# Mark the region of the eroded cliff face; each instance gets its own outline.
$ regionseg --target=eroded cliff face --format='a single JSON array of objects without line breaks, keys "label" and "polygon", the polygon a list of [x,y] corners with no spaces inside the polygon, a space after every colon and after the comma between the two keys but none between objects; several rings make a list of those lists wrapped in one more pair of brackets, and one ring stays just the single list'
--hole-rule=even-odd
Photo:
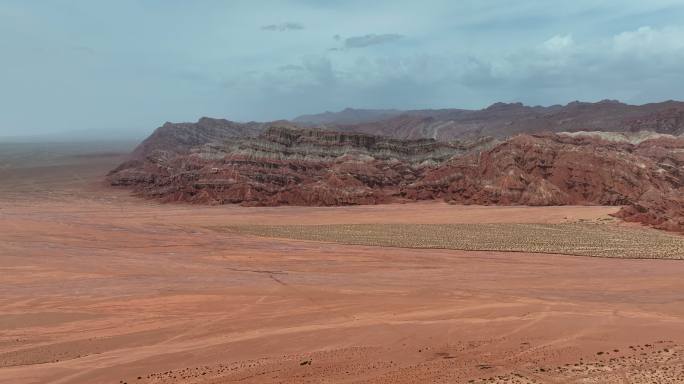
[{"label": "eroded cliff face", "polygon": [[404,189],[404,195],[411,199],[428,199],[438,196],[448,201],[468,204],[527,205],[558,205],[581,204],[626,206],[617,215],[629,221],[636,221],[671,230],[684,230],[684,139],[663,136],[635,143],[602,139],[598,136],[553,135],[548,134],[535,136],[525,135],[516,136],[487,151],[454,158],[438,167],[426,172],[420,180]]},{"label": "eroded cliff face", "polygon": [[329,205],[374,204],[403,200],[400,194],[401,188],[421,178],[424,173],[456,155],[460,155],[494,144],[492,139],[484,139],[469,143],[441,143],[431,139],[409,140],[395,140],[371,135],[342,133],[311,129],[302,129],[283,123],[271,125],[256,137],[221,138],[188,148],[160,149],[155,144],[152,151],[137,150],[138,158],[122,165],[108,176],[113,185],[132,186],[136,192],[144,196],[160,198],[164,201],[182,201],[202,203],[239,203],[247,205]]},{"label": "eroded cliff face", "polygon": [[266,123],[239,123],[223,119],[217,119],[202,117],[195,123],[173,123],[167,122],[140,144],[133,153],[133,158],[138,159],[156,150],[172,152],[183,152],[204,144],[214,142],[222,142],[226,140],[249,137],[255,137],[265,129]]},{"label": "eroded cliff face", "polygon": [[242,126],[212,127],[195,132],[189,127],[164,126],[135,151],[133,159],[109,173],[111,185],[128,186],[142,196],[169,201],[216,204],[235,203],[246,205],[337,205],[368,204],[437,199],[465,204],[540,205],[592,204],[624,206],[618,215],[626,220],[641,222],[668,230],[684,230],[684,139],[662,134],[643,133],[633,134],[590,132],[529,135],[518,135],[502,142],[490,138],[446,143],[430,139],[400,140],[372,135],[300,128],[286,121],[246,128]]}]

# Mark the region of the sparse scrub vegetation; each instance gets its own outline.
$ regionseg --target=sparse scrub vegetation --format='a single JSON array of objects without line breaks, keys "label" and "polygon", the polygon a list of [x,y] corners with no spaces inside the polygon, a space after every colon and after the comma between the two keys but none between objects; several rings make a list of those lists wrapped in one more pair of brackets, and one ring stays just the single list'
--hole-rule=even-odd
[{"label": "sparse scrub vegetation", "polygon": [[503,251],[566,254],[570,255],[623,258],[684,259],[684,236],[643,228],[631,228],[597,224],[581,223],[569,224],[351,224],[329,225],[263,225],[229,226],[219,228],[230,232],[257,236],[331,242],[355,245],[382,246],[390,247]]}]

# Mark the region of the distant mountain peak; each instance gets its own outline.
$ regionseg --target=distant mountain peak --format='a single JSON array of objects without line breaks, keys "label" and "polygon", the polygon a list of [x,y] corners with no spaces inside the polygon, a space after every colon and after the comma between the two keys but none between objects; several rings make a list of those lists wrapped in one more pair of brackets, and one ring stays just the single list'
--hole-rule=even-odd
[{"label": "distant mountain peak", "polygon": [[514,109],[521,108],[525,107],[523,103],[519,102],[509,103],[499,102],[497,102],[492,104],[483,110],[493,110],[510,109]]}]

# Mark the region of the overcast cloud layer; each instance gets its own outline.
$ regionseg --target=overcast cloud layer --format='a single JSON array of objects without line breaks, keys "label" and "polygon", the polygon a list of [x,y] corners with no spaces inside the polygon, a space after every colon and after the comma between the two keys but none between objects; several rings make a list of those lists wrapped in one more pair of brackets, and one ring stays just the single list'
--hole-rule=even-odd
[{"label": "overcast cloud layer", "polygon": [[0,0],[0,136],[88,130],[149,130],[166,121],[193,121],[202,115],[239,120],[271,120],[348,107],[369,108],[481,108],[497,101],[519,101],[529,104],[549,105],[577,100],[595,101],[606,98],[638,103],[684,98],[684,3],[680,0],[621,1],[617,0],[533,1],[457,0],[431,1],[284,1],[62,0],[44,1]]}]

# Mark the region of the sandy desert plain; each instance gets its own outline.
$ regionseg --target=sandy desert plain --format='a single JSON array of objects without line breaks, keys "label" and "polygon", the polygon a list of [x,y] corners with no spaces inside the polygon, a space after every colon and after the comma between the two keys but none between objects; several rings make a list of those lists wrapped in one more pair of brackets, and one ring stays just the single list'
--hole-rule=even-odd
[{"label": "sandy desert plain", "polygon": [[124,143],[117,147],[9,145],[0,146],[0,383],[589,383],[684,383],[684,237],[624,223],[610,216],[618,207],[487,207],[423,203],[327,208],[301,207],[258,208],[164,204],[132,197],[127,191],[106,187],[101,179],[131,147]]}]

